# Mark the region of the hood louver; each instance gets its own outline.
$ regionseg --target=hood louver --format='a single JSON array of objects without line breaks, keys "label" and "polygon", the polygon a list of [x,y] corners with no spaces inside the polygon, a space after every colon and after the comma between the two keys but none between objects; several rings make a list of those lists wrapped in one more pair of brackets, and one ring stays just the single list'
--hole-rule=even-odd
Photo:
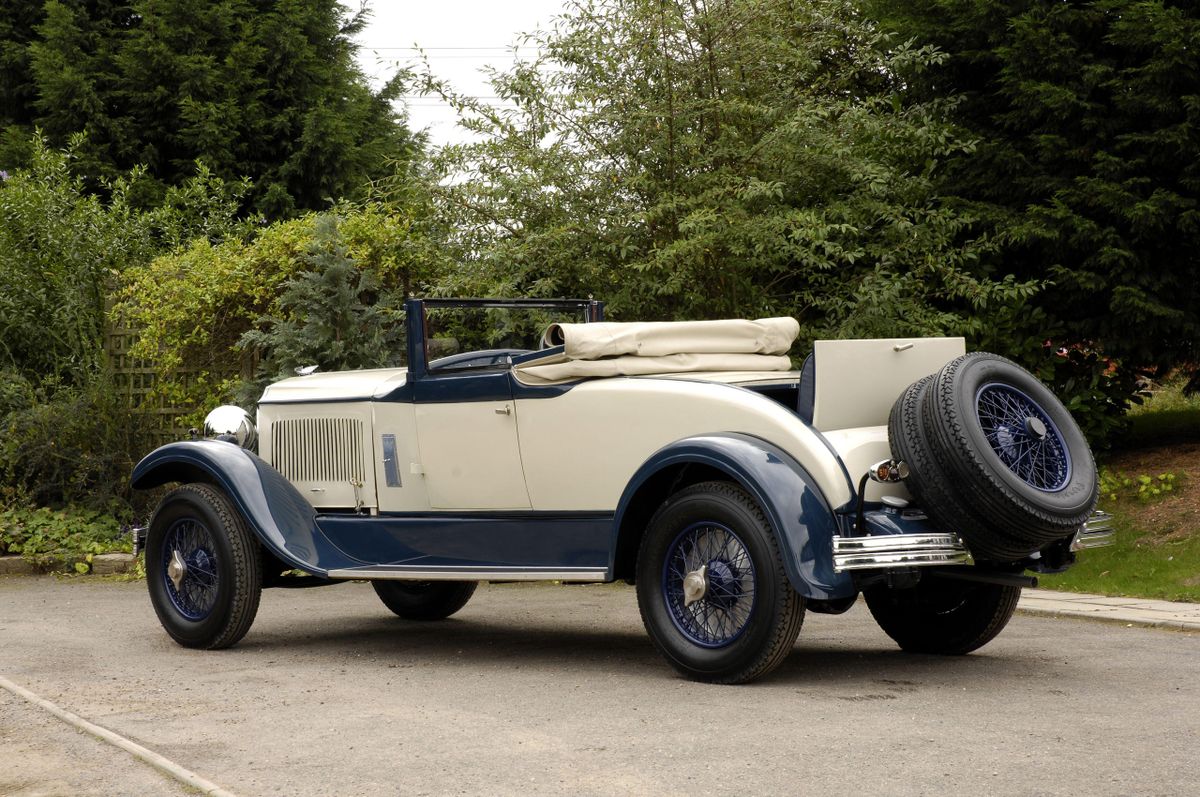
[{"label": "hood louver", "polygon": [[363,449],[363,421],[351,418],[301,418],[276,420],[272,426],[271,465],[289,480],[295,482],[327,482],[344,483],[365,481],[365,461]]}]

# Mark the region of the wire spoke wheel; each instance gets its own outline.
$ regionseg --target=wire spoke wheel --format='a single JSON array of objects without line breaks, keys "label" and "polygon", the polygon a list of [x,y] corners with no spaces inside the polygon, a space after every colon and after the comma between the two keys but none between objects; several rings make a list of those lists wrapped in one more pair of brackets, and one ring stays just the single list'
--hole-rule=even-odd
[{"label": "wire spoke wheel", "polygon": [[1008,469],[1030,486],[1045,492],[1058,491],[1067,485],[1071,477],[1071,458],[1061,432],[1041,406],[1023,392],[1011,386],[997,383],[989,383],[981,386],[976,395],[976,414],[982,429],[992,449]]},{"label": "wire spoke wheel", "polygon": [[249,629],[258,609],[262,582],[262,553],[258,542],[226,494],[211,485],[200,483],[183,484],[165,496],[157,508],[148,529],[146,554],[147,584],[154,610],[167,633],[184,647],[211,649],[230,647],[242,638]]},{"label": "wire spoke wheel", "polygon": [[161,574],[167,594],[180,613],[190,620],[201,620],[209,615],[216,603],[219,585],[219,566],[215,542],[209,529],[197,519],[187,518],[175,522],[167,532],[161,566]]},{"label": "wire spoke wheel", "polygon": [[789,655],[803,621],[806,601],[790,585],[773,529],[758,503],[739,485],[714,481],[687,486],[668,498],[652,516],[639,547],[636,582],[639,608],[645,627],[656,647],[677,671],[694,680],[719,683],[744,683],[772,671]]},{"label": "wire spoke wheel", "polygon": [[911,384],[896,400],[889,415],[888,434],[893,457],[908,462],[910,471],[905,482],[916,505],[926,512],[939,531],[960,535],[977,562],[1017,564],[1042,551],[1053,557],[1065,557],[1067,544],[1089,518],[1098,498],[1098,478],[1088,442],[1066,406],[1035,375],[999,355],[975,351],[947,362],[938,372]]},{"label": "wire spoke wheel", "polygon": [[[687,528],[671,543],[664,566],[663,592],[672,620],[681,633],[693,642],[704,647],[719,647],[731,643],[740,636],[748,624],[755,606],[755,570],[745,543],[730,529],[717,523],[698,523]],[[685,600],[684,582],[688,575],[704,568],[707,587],[704,596],[689,604]]]}]

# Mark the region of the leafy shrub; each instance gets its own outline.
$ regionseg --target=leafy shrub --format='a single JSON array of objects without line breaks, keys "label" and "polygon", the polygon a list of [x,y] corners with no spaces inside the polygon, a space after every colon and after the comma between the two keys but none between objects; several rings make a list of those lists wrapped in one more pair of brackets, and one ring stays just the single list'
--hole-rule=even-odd
[{"label": "leafy shrub", "polygon": [[20,372],[11,368],[1,368],[0,373],[0,424],[10,413],[20,410],[26,409],[34,404],[36,400],[34,387]]},{"label": "leafy shrub", "polygon": [[15,370],[36,385],[43,380],[66,385],[82,385],[100,370],[108,286],[114,276],[196,236],[221,237],[238,228],[234,216],[244,184],[228,185],[200,166],[196,177],[168,192],[161,205],[150,211],[135,210],[129,199],[130,186],[140,178],[140,170],[107,186],[107,200],[87,193],[83,179],[72,174],[71,163],[81,138],[65,151],[51,150],[41,138],[33,139],[31,169],[15,171],[0,182],[0,312],[0,367]]},{"label": "leafy shrub", "polygon": [[71,507],[58,511],[45,508],[34,509],[15,507],[0,510],[0,554],[19,554],[33,562],[46,563],[58,557],[69,556],[85,556],[113,552],[127,552],[131,550],[131,541],[128,534],[114,517],[108,514]]},{"label": "leafy shrub", "polygon": [[123,398],[115,393],[106,379],[96,378],[84,386],[48,386],[40,389],[33,404],[10,412],[0,420],[0,476],[10,492],[8,498],[45,506],[77,505],[92,510],[128,514],[130,494],[128,481],[136,453],[143,448],[138,437],[140,424],[133,418]]},{"label": "leafy shrub", "polygon": [[1167,496],[1176,491],[1180,481],[1179,477],[1173,473],[1128,475],[1106,469],[1100,471],[1100,493],[1102,498],[1110,503],[1132,500],[1145,503]]},{"label": "leafy shrub", "polygon": [[[425,226],[424,211],[411,205],[371,203],[339,207],[334,214],[314,214],[264,227],[253,235],[217,242],[194,240],[189,246],[123,273],[112,314],[137,334],[129,353],[155,368],[157,379],[150,400],[162,399],[168,406],[193,408],[185,418],[193,425],[211,405],[231,401],[242,378],[257,372],[255,349],[237,349],[237,343],[258,324],[265,331],[277,323],[298,324],[305,308],[293,291],[291,304],[281,304],[288,281],[309,270],[319,282],[321,265],[310,260],[321,223],[335,218],[340,255],[369,283],[362,293],[364,307],[387,295],[403,295],[422,286],[447,262]],[[328,340],[312,343],[315,348],[335,346],[332,329]],[[186,366],[186,379],[177,372]]]},{"label": "leafy shrub", "polygon": [[253,402],[270,381],[292,375],[296,366],[317,365],[328,371],[379,367],[398,362],[404,347],[403,335],[386,297],[380,297],[380,278],[376,273],[364,269],[351,257],[335,216],[327,215],[317,218],[313,239],[302,259],[303,269],[285,281],[274,305],[278,315],[259,316],[254,329],[247,332],[238,344],[241,348],[263,352],[256,379],[249,381],[242,394],[243,401]]}]

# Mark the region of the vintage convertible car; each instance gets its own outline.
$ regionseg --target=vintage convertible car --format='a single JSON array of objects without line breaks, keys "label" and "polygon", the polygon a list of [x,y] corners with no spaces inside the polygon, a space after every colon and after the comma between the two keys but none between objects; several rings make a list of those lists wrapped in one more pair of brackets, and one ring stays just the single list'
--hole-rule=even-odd
[{"label": "vintage convertible car", "polygon": [[[132,477],[137,489],[180,483],[163,499],[142,536],[151,601],[167,633],[185,647],[222,648],[238,642],[253,623],[262,588],[370,580],[386,607],[407,620],[442,620],[465,606],[479,581],[634,582],[645,628],[664,657],[688,678],[725,683],[746,682],[775,668],[791,650],[806,611],[844,613],[862,593],[879,626],[907,651],[966,654],[1002,630],[1033,573],[1065,570],[1077,550],[1108,542],[1108,518],[1097,512],[1095,463],[1077,425],[1048,389],[1015,364],[989,353],[966,354],[960,337],[818,341],[798,372],[787,355],[800,329],[793,319],[630,324],[602,322],[603,304],[589,300],[556,301],[414,299],[407,302],[406,368],[301,375],[266,389],[255,422],[236,406],[210,413],[205,437],[163,446],[141,460]],[[540,342],[518,343],[517,338],[549,320]],[[525,314],[526,321],[494,323],[503,314]]]}]

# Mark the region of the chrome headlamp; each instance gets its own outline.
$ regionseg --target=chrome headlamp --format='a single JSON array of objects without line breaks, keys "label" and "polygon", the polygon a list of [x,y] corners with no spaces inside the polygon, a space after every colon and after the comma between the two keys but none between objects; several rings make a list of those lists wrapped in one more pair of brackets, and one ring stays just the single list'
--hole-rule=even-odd
[{"label": "chrome headlamp", "polygon": [[233,405],[223,405],[212,410],[205,418],[203,432],[204,436],[235,443],[245,449],[253,449],[257,442],[257,431],[254,423],[249,414],[240,407]]}]

